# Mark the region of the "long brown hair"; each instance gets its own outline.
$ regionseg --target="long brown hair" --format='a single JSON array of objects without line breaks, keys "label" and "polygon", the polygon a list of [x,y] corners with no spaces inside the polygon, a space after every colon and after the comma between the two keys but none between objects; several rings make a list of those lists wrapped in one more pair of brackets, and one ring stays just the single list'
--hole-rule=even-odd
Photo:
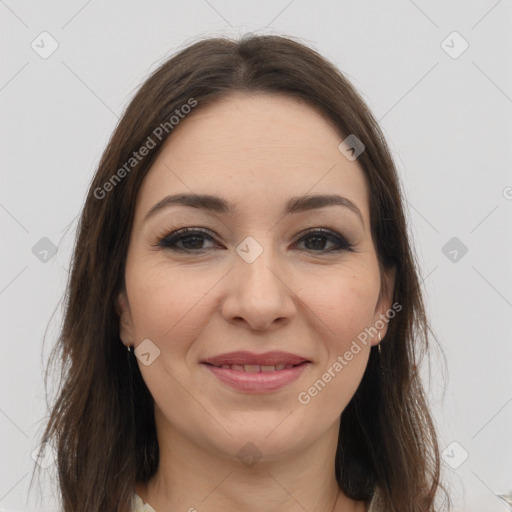
[{"label": "long brown hair", "polygon": [[[361,385],[342,414],[335,468],[338,484],[347,497],[374,502],[380,512],[434,512],[440,489],[440,460],[436,434],[419,373],[419,362],[428,349],[430,329],[426,317],[415,258],[408,237],[401,189],[392,157],[379,126],[360,96],[338,69],[313,50],[289,37],[248,35],[238,40],[211,38],[193,43],[163,63],[142,85],[126,109],[105,150],[90,187],[80,219],[66,296],[66,309],[60,336],[49,358],[48,368],[60,353],[61,384],[41,440],[55,446],[58,481],[63,512],[129,512],[135,481],[147,482],[156,472],[159,461],[152,397],[143,380],[135,358],[120,341],[115,299],[124,285],[124,269],[138,189],[165,141],[172,134],[173,114],[196,101],[195,110],[237,91],[282,94],[302,99],[332,120],[343,138],[354,133],[366,146],[358,161],[364,171],[369,190],[371,232],[381,268],[397,267],[392,301],[403,307],[390,322],[380,353],[373,347]],[[134,160],[134,152],[143,146],[151,147],[144,157]]]}]

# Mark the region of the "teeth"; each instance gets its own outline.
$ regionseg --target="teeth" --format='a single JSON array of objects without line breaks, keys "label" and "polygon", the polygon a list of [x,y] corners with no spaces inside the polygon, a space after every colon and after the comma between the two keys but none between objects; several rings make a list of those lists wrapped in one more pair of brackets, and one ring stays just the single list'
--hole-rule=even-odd
[{"label": "teeth", "polygon": [[293,368],[295,365],[290,364],[264,365],[257,365],[247,364],[243,365],[237,364],[224,364],[219,367],[224,369],[228,369],[236,371],[244,371],[249,373],[264,372],[281,371],[281,370]]}]

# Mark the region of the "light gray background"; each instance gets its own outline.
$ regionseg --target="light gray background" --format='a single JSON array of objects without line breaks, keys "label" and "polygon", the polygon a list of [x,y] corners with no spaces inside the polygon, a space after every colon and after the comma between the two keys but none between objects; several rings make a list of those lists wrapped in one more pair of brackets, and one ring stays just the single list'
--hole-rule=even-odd
[{"label": "light gray background", "polygon": [[[512,321],[512,239],[512,136],[512,1],[452,1],[275,1],[195,0],[190,2],[77,0],[65,2],[0,0],[1,54],[0,82],[2,175],[0,197],[1,248],[0,295],[2,354],[0,361],[0,510],[5,511],[57,510],[49,487],[45,488],[46,503],[37,505],[27,495],[32,466],[31,454],[37,446],[46,411],[42,380],[42,342],[44,331],[63,294],[76,222],[89,182],[120,113],[144,78],[166,57],[196,39],[213,35],[238,35],[249,31],[298,36],[340,67],[368,102],[389,140],[406,192],[411,235],[417,250],[431,325],[448,358],[448,379],[443,403],[441,358],[434,355],[430,391],[445,457],[442,468],[459,512],[505,512],[509,508],[495,495],[512,492]],[[470,44],[468,50],[453,59],[440,44],[455,30]],[[58,49],[45,60],[31,48],[32,41],[42,47],[40,32],[47,31],[58,43]],[[59,249],[45,264],[31,250],[45,236]],[[465,255],[447,257],[441,249],[454,236],[469,249]],[[61,314],[58,308],[44,350],[45,357],[53,344]],[[444,45],[453,54],[461,50],[463,42],[451,36]],[[43,471],[50,482],[54,465]],[[457,469],[451,468],[462,461],[466,451],[469,456]]]}]

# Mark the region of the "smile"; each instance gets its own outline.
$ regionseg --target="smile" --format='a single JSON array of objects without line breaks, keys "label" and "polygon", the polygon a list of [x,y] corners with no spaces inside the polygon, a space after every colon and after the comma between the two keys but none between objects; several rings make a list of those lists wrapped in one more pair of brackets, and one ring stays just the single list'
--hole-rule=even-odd
[{"label": "smile", "polygon": [[262,372],[272,372],[290,369],[298,365],[287,364],[267,365],[262,365],[246,364],[242,365],[238,364],[225,364],[221,365],[211,365],[219,368],[228,369],[233,371],[253,373]]},{"label": "smile", "polygon": [[304,361],[298,364],[281,364],[269,365],[243,364],[224,364],[219,366],[207,363],[202,363],[202,365],[214,378],[218,382],[224,387],[234,389],[240,392],[253,394],[262,393],[276,392],[288,386],[299,378],[302,374],[311,364],[309,361]]}]

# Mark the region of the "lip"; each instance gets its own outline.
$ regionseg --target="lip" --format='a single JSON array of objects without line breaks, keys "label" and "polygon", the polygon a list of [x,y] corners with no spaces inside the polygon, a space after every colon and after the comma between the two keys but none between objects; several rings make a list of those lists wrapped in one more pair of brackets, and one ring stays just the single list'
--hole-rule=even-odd
[{"label": "lip", "polygon": [[[209,358],[201,362],[213,375],[223,383],[237,390],[250,393],[262,393],[276,391],[290,384],[299,378],[306,368],[312,363],[303,357],[289,353],[276,351],[259,354],[247,352],[233,352]],[[294,367],[270,371],[258,371],[248,372],[219,367],[223,365],[254,365],[265,366],[286,365]]]},{"label": "lip", "polygon": [[304,362],[291,368],[266,372],[249,372],[233,370],[219,367],[207,364],[203,364],[212,374],[222,382],[238,390],[246,392],[257,393],[269,392],[278,390],[297,380],[305,369],[310,363]]},{"label": "lip", "polygon": [[201,361],[203,363],[207,363],[216,366],[220,366],[224,364],[238,364],[242,365],[246,364],[257,365],[275,365],[279,364],[290,365],[298,365],[304,362],[309,362],[308,359],[295,354],[279,351],[272,351],[260,354],[256,354],[248,351],[238,351],[218,355]]}]

